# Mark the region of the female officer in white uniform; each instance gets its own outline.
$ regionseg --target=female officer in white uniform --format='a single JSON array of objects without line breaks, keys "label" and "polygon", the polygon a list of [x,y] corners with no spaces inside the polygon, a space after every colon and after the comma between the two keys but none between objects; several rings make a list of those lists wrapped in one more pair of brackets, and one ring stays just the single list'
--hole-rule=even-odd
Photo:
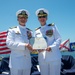
[{"label": "female officer in white uniform", "polygon": [[7,40],[6,41],[7,45],[11,50],[10,58],[9,65],[11,73],[11,75],[30,75],[31,67],[31,61],[30,52],[32,49],[31,45],[29,43],[29,39],[33,36],[31,34],[31,30],[27,28],[26,29],[26,24],[29,14],[30,13],[26,10],[24,9],[20,9],[22,10],[17,11],[16,16],[17,14],[17,19],[19,23],[19,25],[15,27],[8,30]]},{"label": "female officer in white uniform", "polygon": [[61,42],[61,38],[59,33],[55,25],[53,24],[55,23],[49,24],[46,23],[48,17],[48,13],[49,14],[47,10],[43,8],[39,9],[36,11],[36,14],[41,25],[41,27],[37,28],[35,31],[35,37],[44,37],[46,39],[48,47],[46,48],[48,49],[40,50],[39,51],[38,58],[41,74],[42,75],[60,75],[61,63],[61,54],[59,50],[59,46]]}]

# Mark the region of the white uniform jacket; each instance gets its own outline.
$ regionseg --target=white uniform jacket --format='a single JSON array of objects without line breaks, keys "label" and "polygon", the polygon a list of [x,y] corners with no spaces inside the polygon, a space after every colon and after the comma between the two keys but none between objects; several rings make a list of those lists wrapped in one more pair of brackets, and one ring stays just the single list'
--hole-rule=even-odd
[{"label": "white uniform jacket", "polygon": [[[51,51],[50,52],[46,51],[41,52],[38,54],[38,58],[39,62],[44,61],[46,61],[47,62],[56,60],[61,59],[61,54],[59,48],[59,46],[61,42],[61,38],[59,33],[56,27],[54,26],[56,25],[50,24],[48,25],[42,26],[36,29],[35,32],[35,37],[44,37],[46,39],[47,43],[47,45],[51,47]],[[39,44],[40,44],[40,43],[39,42]]]},{"label": "white uniform jacket", "polygon": [[7,45],[11,50],[10,58],[9,65],[10,68],[22,69],[26,69],[31,67],[31,62],[30,51],[25,47],[25,43],[29,43],[28,35],[29,33],[27,32],[32,32],[30,30],[24,27],[23,29],[23,27],[19,25],[19,26],[13,28],[8,30],[7,40],[6,41]]}]

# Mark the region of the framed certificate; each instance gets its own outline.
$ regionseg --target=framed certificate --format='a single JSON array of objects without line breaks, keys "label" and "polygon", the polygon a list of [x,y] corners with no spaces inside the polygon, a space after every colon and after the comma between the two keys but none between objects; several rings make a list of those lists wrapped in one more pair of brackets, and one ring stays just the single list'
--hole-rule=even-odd
[{"label": "framed certificate", "polygon": [[30,44],[32,45],[33,49],[43,49],[47,48],[47,43],[45,38],[43,37],[32,37],[29,41]]}]

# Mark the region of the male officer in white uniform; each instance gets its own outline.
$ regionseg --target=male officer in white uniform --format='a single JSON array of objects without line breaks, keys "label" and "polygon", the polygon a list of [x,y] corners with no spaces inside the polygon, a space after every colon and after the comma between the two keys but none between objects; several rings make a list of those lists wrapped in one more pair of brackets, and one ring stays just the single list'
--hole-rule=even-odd
[{"label": "male officer in white uniform", "polygon": [[41,27],[37,28],[35,31],[35,37],[44,37],[45,38],[47,42],[47,46],[49,46],[47,48],[43,50],[39,50],[38,53],[39,51],[38,58],[39,63],[41,74],[42,75],[60,75],[61,63],[61,54],[59,50],[59,46],[61,42],[61,38],[59,33],[55,25],[53,24],[55,23],[47,24],[46,21],[47,21],[49,12],[45,9],[43,8],[41,8],[37,10],[36,13],[36,14],[41,25]]},{"label": "male officer in white uniform", "polygon": [[11,75],[30,75],[31,67],[31,60],[30,53],[32,50],[32,48],[30,44],[29,45],[29,40],[32,36],[32,33],[30,29],[26,28],[26,23],[28,19],[29,15],[29,12],[27,10],[23,9],[22,9],[18,11],[17,10],[16,17],[17,15],[17,19],[19,23],[19,25],[13,28],[10,28],[8,31],[7,40],[6,41],[7,45],[11,50],[10,58],[9,65],[11,73]]}]

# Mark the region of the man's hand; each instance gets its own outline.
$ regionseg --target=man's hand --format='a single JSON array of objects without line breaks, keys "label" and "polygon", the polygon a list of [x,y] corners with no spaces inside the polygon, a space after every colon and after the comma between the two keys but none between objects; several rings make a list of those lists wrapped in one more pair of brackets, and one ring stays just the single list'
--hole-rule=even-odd
[{"label": "man's hand", "polygon": [[31,52],[33,50],[31,45],[27,43],[26,45],[25,43],[25,47],[27,47]]}]

